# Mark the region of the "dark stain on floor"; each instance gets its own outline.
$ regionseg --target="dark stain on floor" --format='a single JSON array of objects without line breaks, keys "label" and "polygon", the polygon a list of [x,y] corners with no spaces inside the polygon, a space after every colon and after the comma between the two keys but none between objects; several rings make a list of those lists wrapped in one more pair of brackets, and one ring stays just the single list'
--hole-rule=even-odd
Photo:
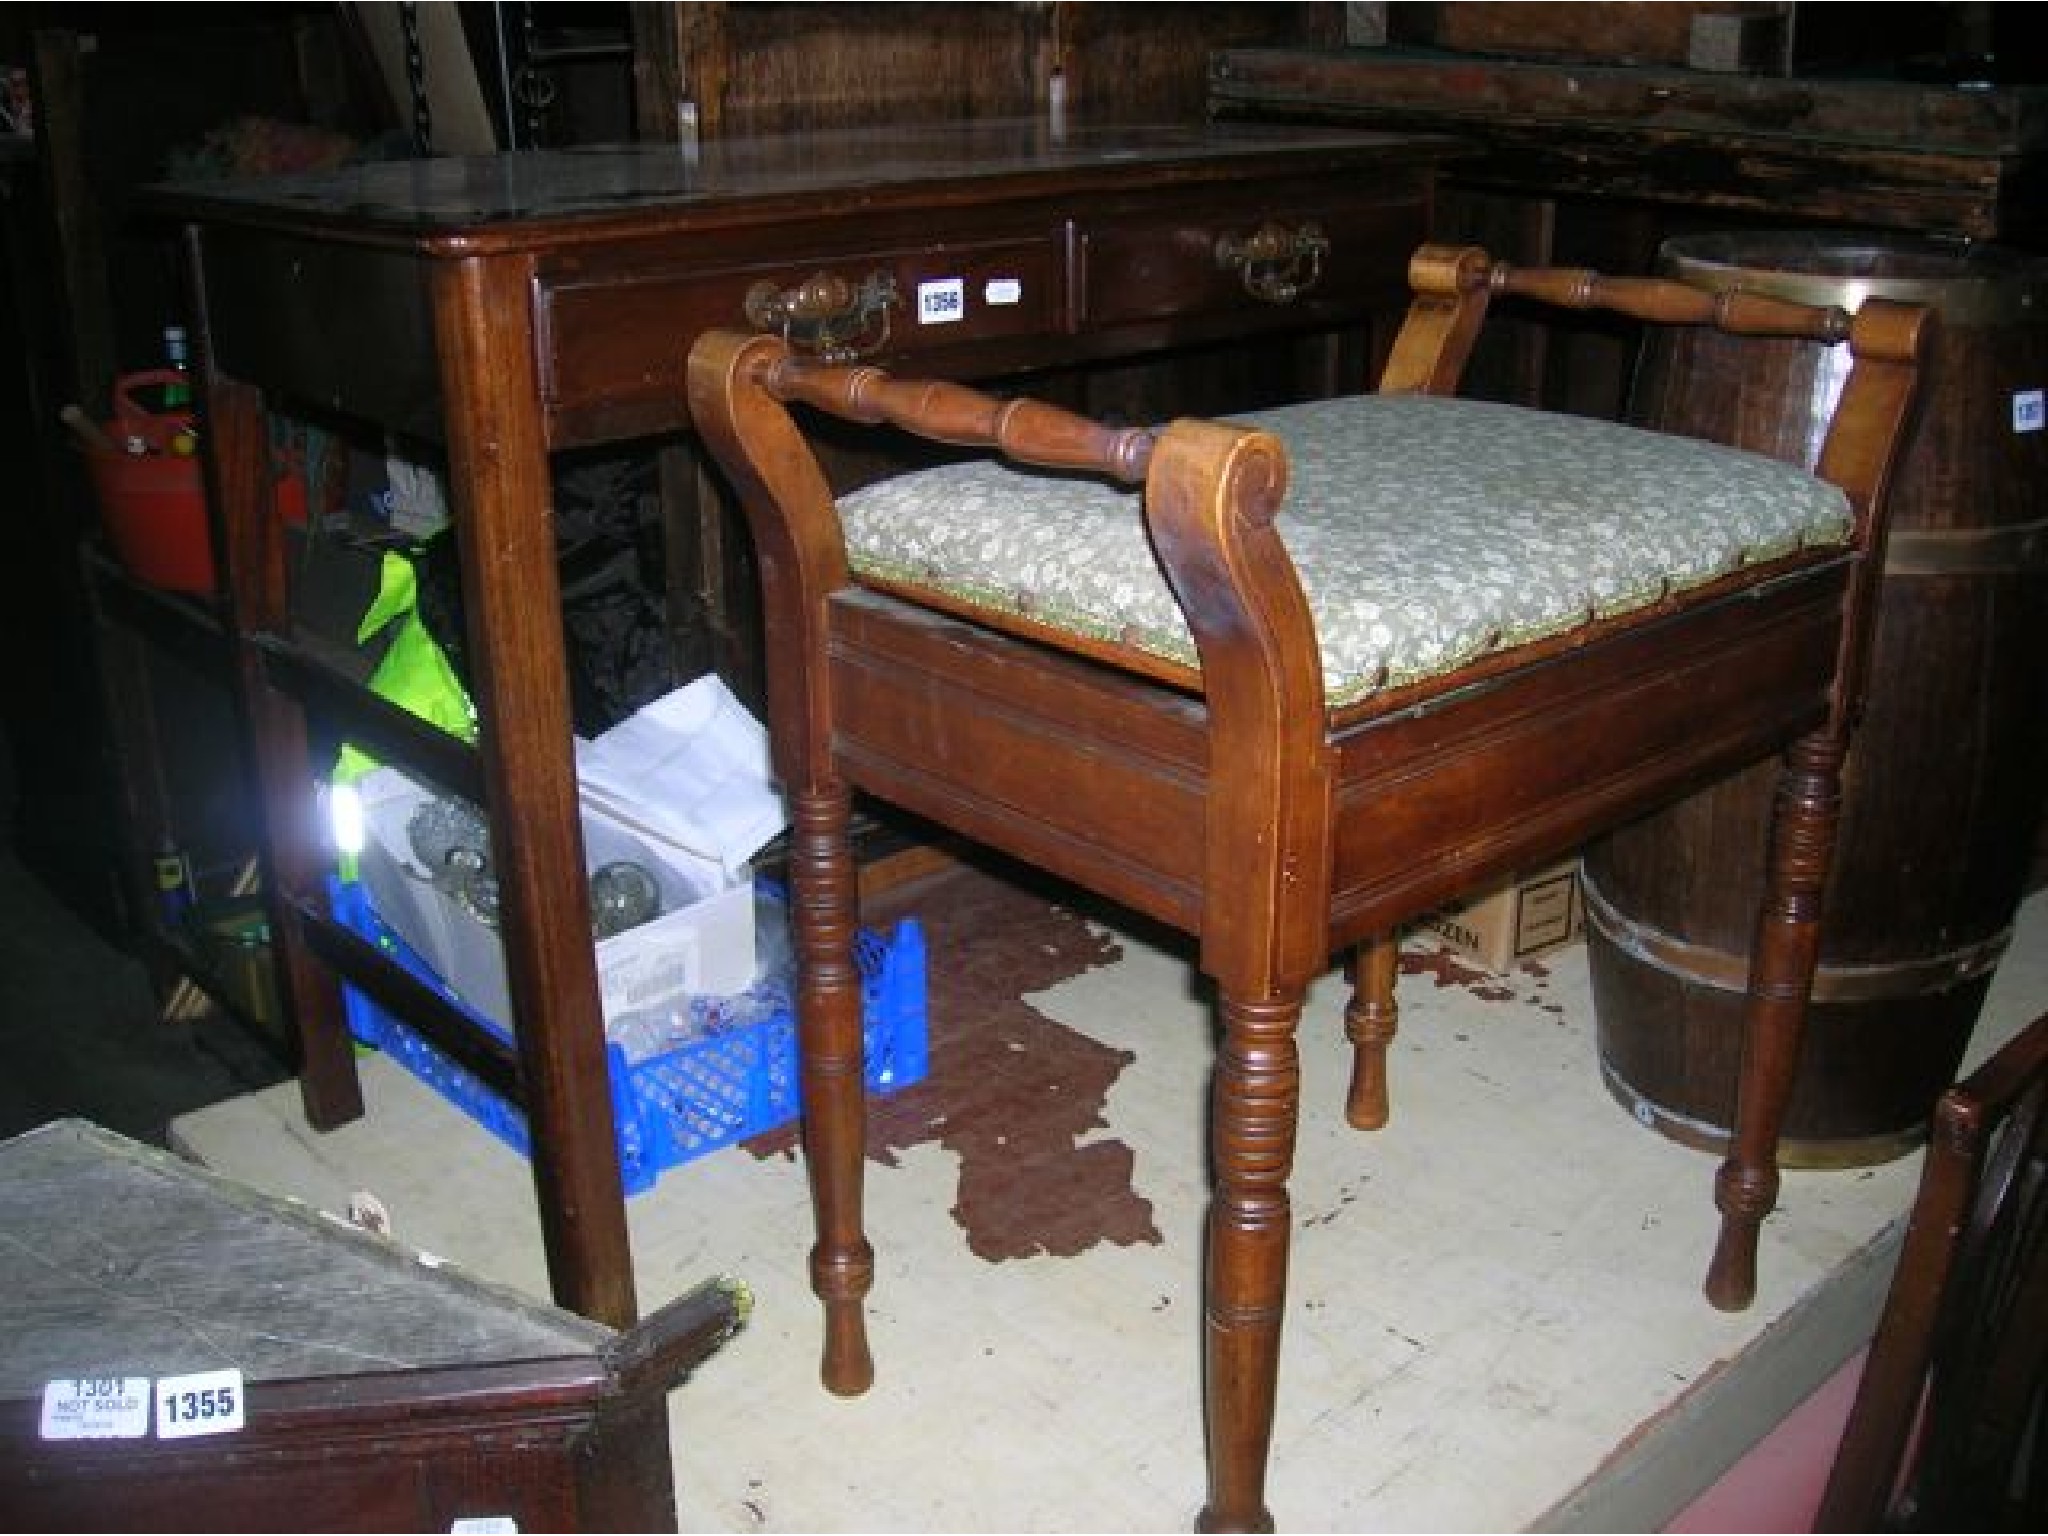
[{"label": "dark stain on floor", "polygon": [[1496,974],[1476,965],[1447,949],[1404,947],[1400,967],[1402,977],[1424,974],[1433,976],[1439,988],[1454,986],[1466,987],[1478,999],[1490,1001],[1510,1000],[1519,994]]},{"label": "dark stain on floor", "polygon": [[[1024,885],[964,863],[869,905],[869,924],[882,927],[900,914],[915,915],[923,926],[927,952],[930,1070],[926,1080],[869,1104],[868,1156],[889,1165],[903,1148],[936,1142],[960,1158],[954,1214],[973,1253],[991,1262],[1037,1255],[1074,1256],[1106,1241],[1123,1245],[1161,1242],[1150,1204],[1133,1187],[1133,1152],[1120,1141],[1081,1139],[1105,1127],[1107,1092],[1134,1056],[1060,1025],[1023,1001],[1026,996],[1122,957],[1121,944],[1073,909]],[[797,1133],[791,1127],[747,1142],[756,1156],[794,1155]]]},{"label": "dark stain on floor", "polygon": [[1532,959],[1520,962],[1514,979],[1483,968],[1426,935],[1419,944],[1404,945],[1401,958],[1401,976],[1430,975],[1439,988],[1462,987],[1480,1001],[1519,1001],[1562,1019],[1564,1011],[1563,1005],[1545,995],[1552,973],[1545,961]]},{"label": "dark stain on floor", "polygon": [[[953,1214],[974,1254],[992,1262],[1037,1255],[1074,1256],[1105,1241],[1125,1245],[1162,1242],[1150,1205],[1133,1187],[1134,1153],[1120,1140],[1081,1138],[1104,1128],[1108,1091],[1134,1056],[1054,1022],[1023,1000],[1027,996],[1122,957],[1114,935],[1018,870],[959,863],[870,902],[867,923],[882,928],[907,915],[922,922],[927,950],[930,1071],[925,1081],[869,1103],[868,1157],[892,1167],[899,1150],[934,1142],[958,1155],[960,1172]],[[1558,1011],[1540,997],[1550,974],[1541,964],[1525,964],[1520,986],[1428,941],[1402,950],[1401,975],[1432,977],[1439,988],[1460,987],[1487,1002],[1520,998]],[[755,1156],[795,1156],[799,1135],[794,1125],[747,1141]],[[1120,925],[1137,920],[1121,911],[1110,920]]]}]

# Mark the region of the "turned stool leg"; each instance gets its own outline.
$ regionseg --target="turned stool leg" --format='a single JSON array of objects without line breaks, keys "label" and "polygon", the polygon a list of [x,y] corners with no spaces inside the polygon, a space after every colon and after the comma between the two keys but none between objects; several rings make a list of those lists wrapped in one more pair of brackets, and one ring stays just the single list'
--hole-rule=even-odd
[{"label": "turned stool leg", "polygon": [[873,1255],[862,1228],[865,1128],[862,991],[854,944],[858,920],[856,875],[849,839],[850,793],[838,789],[789,795],[792,826],[790,870],[792,935],[799,967],[798,1015],[803,1147],[817,1234],[810,1261],[812,1285],[825,1310],[825,1338],[821,1377],[826,1388],[838,1395],[858,1395],[872,1384],[873,1366],[865,1329],[863,1302],[873,1283]]},{"label": "turned stool leg", "polygon": [[1197,1524],[1203,1531],[1268,1531],[1273,1528],[1264,1493],[1275,1404],[1290,1238],[1289,1179],[1298,1125],[1299,1067],[1295,1036],[1305,991],[1296,988],[1286,995],[1258,1003],[1222,998],[1224,1030],[1213,1095],[1211,1136],[1216,1185],[1208,1216],[1205,1318],[1205,1406],[1210,1496]]},{"label": "turned stool leg", "polygon": [[1763,902],[1759,913],[1744,1015],[1744,1033],[1735,1122],[1726,1157],[1717,1173],[1715,1196],[1723,1220],[1704,1289],[1709,1302],[1725,1312],[1745,1309],[1755,1297],[1758,1234],[1779,1193],[1778,1142],[1795,1075],[1821,937],[1821,907],[1840,818],[1843,744],[1829,733],[1817,733],[1791,748],[1777,786]]},{"label": "turned stool leg", "polygon": [[1352,959],[1352,989],[1345,1013],[1345,1032],[1354,1049],[1346,1109],[1347,1122],[1359,1130],[1383,1129],[1390,1117],[1387,1056],[1398,1027],[1396,992],[1399,962],[1399,933],[1389,931],[1360,944]]}]

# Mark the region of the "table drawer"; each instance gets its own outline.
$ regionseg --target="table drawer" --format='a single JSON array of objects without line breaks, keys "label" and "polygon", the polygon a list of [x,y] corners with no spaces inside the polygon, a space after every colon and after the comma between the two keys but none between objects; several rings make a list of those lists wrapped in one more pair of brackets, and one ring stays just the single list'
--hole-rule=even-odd
[{"label": "table drawer", "polygon": [[569,412],[599,402],[614,408],[634,397],[681,391],[684,356],[695,336],[712,327],[782,332],[806,353],[830,349],[843,356],[898,361],[942,348],[1051,334],[1059,328],[1066,304],[1057,247],[1050,236],[826,255],[704,271],[566,278],[544,287],[540,305],[545,397],[551,409]]},{"label": "table drawer", "polygon": [[1403,285],[1409,254],[1426,239],[1427,209],[1420,197],[1366,201],[1336,199],[1324,194],[1190,205],[1182,212],[1153,212],[1083,225],[1078,233],[1077,318],[1083,328],[1233,315],[1250,324],[1263,313],[1275,321],[1353,313],[1385,299],[1391,285]]}]

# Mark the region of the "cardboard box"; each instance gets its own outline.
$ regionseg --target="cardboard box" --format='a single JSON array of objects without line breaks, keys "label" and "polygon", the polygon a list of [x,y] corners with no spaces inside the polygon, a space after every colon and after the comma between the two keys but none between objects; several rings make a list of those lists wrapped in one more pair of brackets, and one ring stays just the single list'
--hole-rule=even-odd
[{"label": "cardboard box", "polygon": [[[594,943],[605,1018],[659,1007],[674,997],[735,993],[752,985],[756,969],[752,876],[733,878],[717,860],[692,853],[642,828],[629,828],[587,797],[582,808],[586,856],[591,869],[621,858],[641,863],[656,875],[662,894],[662,914],[651,922]],[[384,766],[365,776],[358,785],[364,814],[364,845],[357,866],[374,911],[474,1010],[509,1028],[512,1020],[500,934],[434,884],[413,857],[407,828],[413,814],[434,792],[399,770]]]},{"label": "cardboard box", "polygon": [[1488,970],[1501,972],[1583,939],[1583,904],[1577,859],[1508,881],[1428,916],[1421,925],[1441,938],[1447,948],[1469,957]]}]

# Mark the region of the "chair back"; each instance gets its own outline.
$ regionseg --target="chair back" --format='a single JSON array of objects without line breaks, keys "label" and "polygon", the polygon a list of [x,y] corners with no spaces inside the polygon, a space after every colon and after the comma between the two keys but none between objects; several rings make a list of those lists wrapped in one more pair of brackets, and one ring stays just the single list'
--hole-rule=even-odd
[{"label": "chair back", "polygon": [[1941,1098],[1901,1253],[1816,1520],[1820,1531],[2048,1529],[2048,1196],[2048,1015],[2043,1015]]}]

